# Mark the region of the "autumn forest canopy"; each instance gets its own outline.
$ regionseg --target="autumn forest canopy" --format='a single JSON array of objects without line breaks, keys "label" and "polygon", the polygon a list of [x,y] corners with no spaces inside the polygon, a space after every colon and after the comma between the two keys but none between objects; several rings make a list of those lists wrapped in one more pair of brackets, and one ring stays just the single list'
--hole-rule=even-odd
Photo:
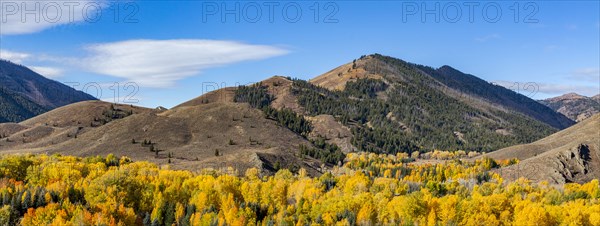
[{"label": "autumn forest canopy", "polygon": [[598,179],[585,184],[568,184],[558,187],[543,183],[535,184],[525,179],[507,183],[495,172],[499,167],[515,164],[517,160],[497,161],[488,158],[467,162],[456,159],[432,164],[407,163],[408,154],[389,155],[368,153],[347,154],[344,165],[318,177],[308,177],[304,168],[295,173],[283,169],[273,175],[262,175],[258,169],[249,169],[245,172],[237,172],[232,168],[220,170],[204,170],[200,172],[178,171],[146,162],[133,162],[126,157],[118,158],[114,156],[84,158],[55,155],[33,155],[3,156],[0,160],[0,225],[261,225],[499,225],[521,225],[527,222],[539,225],[600,225],[600,190]]}]

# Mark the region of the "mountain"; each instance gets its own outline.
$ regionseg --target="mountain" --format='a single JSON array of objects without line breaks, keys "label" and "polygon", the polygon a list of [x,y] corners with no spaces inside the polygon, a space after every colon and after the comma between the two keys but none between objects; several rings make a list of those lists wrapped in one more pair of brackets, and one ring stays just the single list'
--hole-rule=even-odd
[{"label": "mountain", "polygon": [[489,102],[494,105],[498,105],[517,112],[527,115],[558,129],[563,129],[573,125],[572,121],[562,115],[554,113],[546,107],[527,97],[497,85],[493,85],[473,75],[463,73],[449,66],[443,66],[434,71],[429,68],[421,66],[422,69],[447,86],[466,94],[477,96]]},{"label": "mountain", "polygon": [[265,118],[261,111],[251,108],[248,104],[219,102],[198,105],[177,107],[169,110],[151,109],[126,105],[113,104],[100,101],[85,101],[59,108],[20,123],[8,123],[0,124],[0,152],[5,153],[56,153],[80,156],[91,156],[113,154],[120,156],[127,156],[135,160],[151,161],[160,164],[170,164],[173,168],[192,170],[206,168],[219,168],[232,167],[243,173],[246,168],[255,167],[270,172],[283,167],[294,169],[305,168],[313,175],[318,174],[318,169],[323,164],[319,161],[309,158],[302,158],[297,155],[300,145],[308,147],[313,145],[301,136],[281,126],[277,122]]},{"label": "mountain", "polygon": [[5,122],[16,122],[24,120],[36,116],[48,110],[45,107],[41,106],[34,102],[23,96],[6,89],[0,87],[0,123]]},{"label": "mountain", "polygon": [[90,100],[95,100],[95,98],[83,92],[77,91],[74,89],[56,81],[48,79],[25,67],[4,60],[0,60],[0,107],[0,122],[16,122],[24,120],[58,107],[81,101]]},{"label": "mountain", "polygon": [[514,146],[506,148],[484,155],[496,159],[509,159],[516,158],[521,160],[518,164],[505,168],[499,170],[503,177],[510,180],[525,177],[534,181],[540,181],[545,180],[554,183],[561,184],[573,182],[580,183],[584,183],[594,179],[600,178],[600,114],[597,114],[584,120],[569,128],[532,143]]},{"label": "mountain", "polygon": [[574,93],[569,93],[561,96],[538,101],[541,103],[566,116],[575,121],[579,122],[584,120],[600,112],[600,94],[593,97],[588,97],[584,96]]},{"label": "mountain", "polygon": [[518,144],[529,143],[549,135],[574,123],[566,117],[539,103],[507,89],[489,83],[446,66],[435,69],[380,55],[368,55],[334,69],[309,81],[276,76],[253,85],[226,88],[207,93],[170,109],[152,109],[94,101],[88,101],[65,106],[20,123],[0,124],[0,153],[59,153],[82,156],[114,154],[130,156],[133,160],[147,160],[181,169],[218,168],[231,166],[239,170],[256,166],[268,173],[283,167],[292,169],[305,168],[312,174],[319,174],[323,166],[330,167],[343,161],[344,152],[365,151],[378,153],[425,152],[438,149],[447,150],[492,151]]},{"label": "mountain", "polygon": [[345,125],[352,128],[354,136],[353,142],[359,149],[377,152],[393,153],[397,151],[443,149],[454,150],[459,149],[483,151],[491,151],[514,144],[531,142],[572,125],[573,121],[545,106],[522,95],[446,66],[436,69],[429,67],[410,63],[390,57],[375,54],[362,57],[313,79],[308,83],[296,80],[294,91],[307,114],[312,116],[324,114],[334,116]]}]

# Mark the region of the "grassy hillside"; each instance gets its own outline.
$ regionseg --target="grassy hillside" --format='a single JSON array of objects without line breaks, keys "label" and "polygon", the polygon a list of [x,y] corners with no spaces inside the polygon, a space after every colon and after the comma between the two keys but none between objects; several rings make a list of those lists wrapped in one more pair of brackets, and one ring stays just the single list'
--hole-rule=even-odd
[{"label": "grassy hillside", "polygon": [[[308,156],[303,157],[299,154],[301,147],[314,148],[313,144],[304,138],[300,132],[295,133],[286,127],[292,125],[282,124],[285,115],[271,115],[274,119],[265,117],[264,112],[251,108],[248,104],[236,103],[209,103],[192,106],[183,106],[167,110],[149,109],[135,106],[114,104],[98,101],[88,101],[65,106],[17,124],[0,124],[0,150],[4,153],[56,153],[83,156],[105,155],[109,153],[128,156],[134,160],[154,162],[158,164],[170,164],[172,168],[192,170],[207,167],[219,168],[232,167],[242,170],[254,167],[259,168],[265,172],[273,172],[283,167],[295,171],[302,167],[306,168],[310,174],[319,174],[322,163]],[[339,162],[331,159],[332,164]]]},{"label": "grassy hillside", "polygon": [[527,144],[518,145],[509,147],[487,154],[486,157],[501,159],[514,158],[522,160],[519,164],[505,169],[501,172],[507,179],[516,179],[520,177],[525,177],[535,181],[545,180],[559,184],[571,182],[575,182],[582,183],[600,177],[600,114],[597,114],[571,127],[534,142]]}]

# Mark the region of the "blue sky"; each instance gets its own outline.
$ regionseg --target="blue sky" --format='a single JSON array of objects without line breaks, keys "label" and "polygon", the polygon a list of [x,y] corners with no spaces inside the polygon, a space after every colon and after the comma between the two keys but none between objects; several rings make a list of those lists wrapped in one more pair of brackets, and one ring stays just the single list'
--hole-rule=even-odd
[{"label": "blue sky", "polygon": [[[380,53],[415,63],[437,67],[448,65],[486,80],[510,87],[515,90],[538,99],[574,92],[590,96],[599,93],[600,43],[600,3],[596,1],[508,1],[488,2],[342,1],[338,2],[316,1],[258,2],[236,1],[118,1],[90,0],[68,1],[20,1],[0,0],[0,57],[28,66],[48,77],[74,86],[107,101],[132,102],[149,107],[163,106],[171,107],[212,90],[215,84],[229,86],[256,82],[275,75],[281,75],[309,79],[365,54]],[[533,82],[537,88],[523,90]]]}]

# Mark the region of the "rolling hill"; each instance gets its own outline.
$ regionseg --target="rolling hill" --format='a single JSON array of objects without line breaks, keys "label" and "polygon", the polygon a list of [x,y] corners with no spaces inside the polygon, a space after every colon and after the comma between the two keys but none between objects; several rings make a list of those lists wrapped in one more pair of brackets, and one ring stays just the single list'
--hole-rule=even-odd
[{"label": "rolling hill", "polygon": [[539,101],[541,103],[564,115],[573,120],[579,122],[584,120],[600,112],[600,94],[593,97],[588,97],[584,96],[574,93],[569,93],[564,95]]},{"label": "rolling hill", "polygon": [[[313,131],[309,134],[312,139],[323,138],[329,143],[337,145],[346,152],[360,150],[382,153],[408,152],[416,150],[425,151],[436,149],[490,151],[516,144],[531,142],[572,125],[573,121],[545,106],[524,96],[502,87],[488,83],[474,76],[462,73],[447,66],[435,69],[376,54],[362,57],[308,81],[277,76],[256,84],[253,91],[246,90],[245,98],[241,102],[268,102],[267,105],[275,109],[289,109],[313,122]],[[221,102],[235,102],[236,88],[229,88],[212,92],[181,105]],[[269,94],[270,98],[260,95],[260,89]],[[265,108],[263,103],[258,109]]]},{"label": "rolling hill", "polygon": [[24,66],[16,64],[0,59],[0,122],[18,122],[32,117],[48,111],[55,108],[82,101],[89,100],[95,100],[95,98],[83,92],[78,91],[70,87],[56,81],[48,79]]},{"label": "rolling hill", "polygon": [[218,168],[231,166],[239,170],[257,166],[268,173],[280,168],[306,168],[312,174],[319,174],[323,166],[333,166],[343,160],[344,152],[364,151],[380,153],[423,152],[439,149],[446,150],[492,151],[517,144],[529,143],[549,135],[574,123],[562,115],[526,97],[446,66],[435,69],[376,54],[362,57],[308,81],[276,76],[253,85],[226,88],[207,93],[170,109],[153,109],[95,101],[89,101],[68,105],[19,123],[0,124],[0,153],[58,153],[82,156],[114,154],[130,156],[133,160],[146,160],[180,169]]},{"label": "rolling hill", "polygon": [[319,161],[298,157],[297,152],[299,145],[311,146],[310,142],[263,116],[261,112],[245,104],[235,103],[216,103],[177,107],[170,110],[149,109],[127,105],[114,104],[98,101],[86,101],[59,108],[18,124],[14,123],[0,124],[0,150],[4,153],[55,153],[82,156],[104,155],[111,153],[120,156],[128,156],[133,159],[151,161],[160,164],[169,164],[176,169],[220,168],[231,167],[242,171],[247,168],[254,167],[264,169],[267,173],[282,167],[297,169],[304,167],[312,174],[318,174],[317,168],[322,167]]},{"label": "rolling hill", "polygon": [[496,159],[509,159],[516,158],[522,161],[518,164],[504,168],[499,170],[502,176],[510,180],[516,179],[520,177],[524,177],[537,182],[544,180],[558,184],[562,184],[571,182],[584,183],[594,179],[600,178],[600,114],[597,114],[569,128],[532,143],[519,145],[506,148],[484,155]]}]

